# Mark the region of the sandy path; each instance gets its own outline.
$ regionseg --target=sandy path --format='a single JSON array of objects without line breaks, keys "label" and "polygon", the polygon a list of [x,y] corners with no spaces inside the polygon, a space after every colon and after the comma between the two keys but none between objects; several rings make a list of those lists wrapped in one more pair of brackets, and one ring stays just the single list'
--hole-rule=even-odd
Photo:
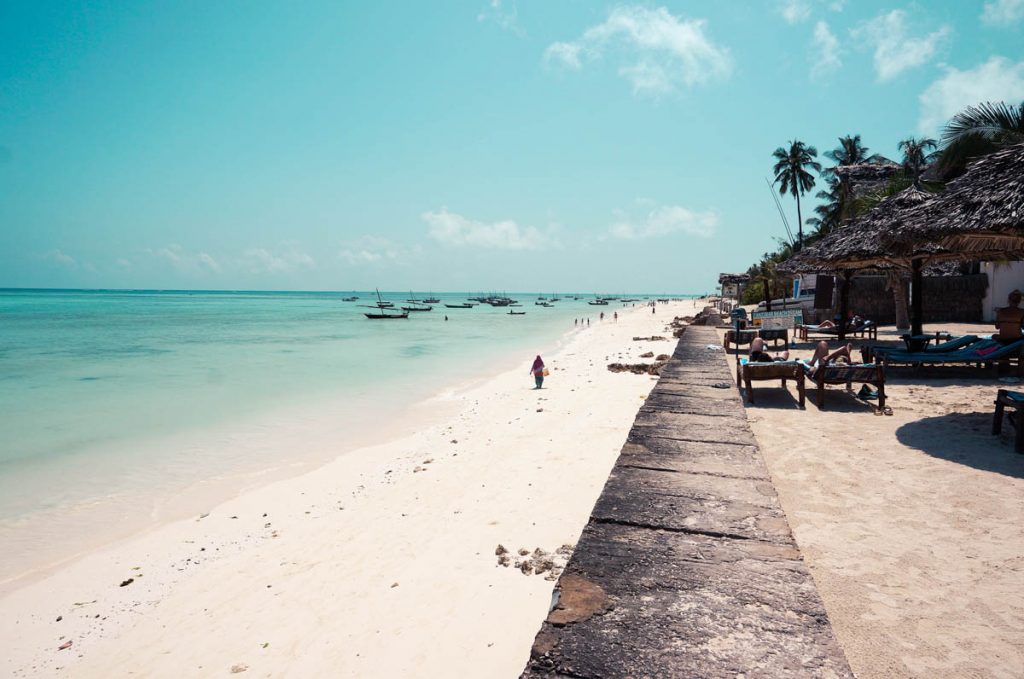
[{"label": "sandy path", "polygon": [[[858,677],[1024,677],[1024,457],[1013,454],[1009,433],[998,439],[990,435],[992,402],[999,384],[992,373],[962,371],[952,378],[938,378],[900,368],[890,372],[886,389],[894,416],[873,416],[871,408],[834,386],[828,392],[823,412],[809,396],[805,412],[795,408],[795,387],[788,394],[770,383],[754,383],[757,403],[746,411],[795,535],[815,579],[841,645]],[[946,324],[943,329],[991,333],[991,329]],[[795,354],[810,355],[810,344],[801,344]]]},{"label": "sandy path", "polygon": [[[549,604],[553,581],[497,565],[495,547],[554,550],[576,540],[624,440],[639,404],[655,382],[651,377],[607,372],[605,365],[614,360],[638,361],[642,352],[670,353],[671,342],[632,342],[632,336],[660,334],[672,316],[692,313],[690,303],[675,303],[652,314],[641,308],[572,335],[557,353],[545,357],[552,373],[542,391],[532,391],[527,362],[455,397],[463,405],[459,416],[392,443],[349,452],[311,473],[251,491],[212,510],[208,516],[170,524],[84,558],[0,600],[0,640],[5,648],[2,673],[14,676],[212,676],[244,671],[264,676],[518,676]],[[301,447],[302,439],[280,443]]]}]

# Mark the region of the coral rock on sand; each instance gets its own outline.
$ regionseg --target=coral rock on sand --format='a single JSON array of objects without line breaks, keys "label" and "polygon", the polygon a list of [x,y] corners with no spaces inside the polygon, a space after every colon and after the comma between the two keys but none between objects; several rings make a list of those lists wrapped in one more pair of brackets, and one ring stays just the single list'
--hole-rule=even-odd
[{"label": "coral rock on sand", "polygon": [[641,358],[650,358],[654,357],[654,353],[650,351],[649,351],[640,355]]},{"label": "coral rock on sand", "polygon": [[636,374],[640,374],[659,375],[662,368],[666,362],[657,362],[651,363],[641,363],[633,364],[611,363],[607,366],[608,370],[615,373],[626,372],[630,372]]},{"label": "coral rock on sand", "polygon": [[498,544],[494,554],[499,556],[503,554],[505,554],[509,551],[501,544]]}]

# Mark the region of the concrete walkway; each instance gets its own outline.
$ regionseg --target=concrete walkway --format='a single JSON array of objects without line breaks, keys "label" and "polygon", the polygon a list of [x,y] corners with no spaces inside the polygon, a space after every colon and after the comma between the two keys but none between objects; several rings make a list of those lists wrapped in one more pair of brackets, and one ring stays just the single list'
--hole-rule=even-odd
[{"label": "concrete walkway", "polygon": [[723,352],[705,349],[719,340],[714,328],[689,327],[637,418],[619,458],[556,590],[557,602],[538,634],[523,677],[852,677],[809,572],[804,565],[750,429]]}]

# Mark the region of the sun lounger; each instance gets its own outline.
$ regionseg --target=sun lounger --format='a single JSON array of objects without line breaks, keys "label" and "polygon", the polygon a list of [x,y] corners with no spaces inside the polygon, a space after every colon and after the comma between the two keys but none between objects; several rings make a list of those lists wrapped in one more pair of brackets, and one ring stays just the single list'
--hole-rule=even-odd
[{"label": "sun lounger", "polygon": [[1018,374],[1024,375],[1024,362],[1021,357],[1024,352],[1024,339],[1008,344],[1001,344],[994,340],[982,340],[958,350],[946,352],[925,351],[919,352],[903,352],[893,351],[884,353],[881,357],[883,365],[896,364],[929,365],[969,365],[974,364],[988,366],[998,362],[1016,360]]},{"label": "sun lounger", "polygon": [[[975,335],[965,335],[931,346],[926,346],[922,351],[926,353],[946,353],[968,347],[980,341],[979,337]],[[881,345],[865,344],[861,348],[862,357],[866,363],[875,360],[888,353],[908,353],[905,348],[889,345]]]},{"label": "sun lounger", "polygon": [[[832,337],[838,336],[839,329],[836,327],[822,327],[819,325],[803,325],[798,327],[799,336],[802,340],[807,341],[810,333]],[[846,337],[857,335],[862,338],[867,337],[867,338],[877,340],[877,326],[873,321],[867,320],[857,326],[846,329]]]},{"label": "sun lounger", "polygon": [[1024,454],[1024,423],[1019,419],[1024,408],[1024,393],[1000,389],[997,393],[992,430],[993,435],[999,435],[1001,431],[1005,408],[1009,407],[1015,411],[1010,420],[1015,429],[1015,439],[1014,444],[1015,452]]},{"label": "sun lounger", "polygon": [[853,382],[868,384],[873,386],[877,389],[879,410],[884,410],[886,398],[884,390],[885,378],[884,366],[874,363],[866,364],[840,365],[828,365],[820,367],[811,374],[810,367],[805,364],[805,368],[808,372],[807,378],[817,386],[817,405],[822,410],[824,406],[825,385],[845,384],[851,390]]},{"label": "sun lounger", "polygon": [[753,393],[751,383],[755,381],[772,380],[779,379],[785,389],[788,379],[796,380],[799,396],[799,406],[804,408],[805,400],[805,367],[800,361],[750,362],[744,360],[741,365],[741,373],[747,397],[748,403],[754,403]]}]

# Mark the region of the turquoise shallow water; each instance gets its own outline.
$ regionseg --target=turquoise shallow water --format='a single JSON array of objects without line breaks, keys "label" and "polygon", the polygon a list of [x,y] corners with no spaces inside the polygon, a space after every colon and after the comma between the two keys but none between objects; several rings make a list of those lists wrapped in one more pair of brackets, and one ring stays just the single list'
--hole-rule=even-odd
[{"label": "turquoise shallow water", "polygon": [[[436,308],[405,321],[369,321],[362,314],[373,293],[358,293],[360,302],[342,302],[343,293],[241,292],[67,291],[0,290],[0,521],[23,526],[31,516],[96,504],[118,493],[189,484],[211,475],[278,464],[292,452],[275,450],[240,455],[234,423],[258,423],[273,413],[331,402],[352,405],[338,410],[339,418],[351,417],[351,427],[386,429],[388,421],[411,403],[461,379],[497,371],[491,363],[520,351],[523,362],[573,328],[573,318],[616,310],[563,298],[553,309],[534,306],[535,294],[513,295],[522,301],[526,316],[508,316],[507,310],[481,305],[469,310]],[[465,293],[438,295],[443,301],[464,301]],[[403,301],[409,293],[391,293],[385,297]]]}]

